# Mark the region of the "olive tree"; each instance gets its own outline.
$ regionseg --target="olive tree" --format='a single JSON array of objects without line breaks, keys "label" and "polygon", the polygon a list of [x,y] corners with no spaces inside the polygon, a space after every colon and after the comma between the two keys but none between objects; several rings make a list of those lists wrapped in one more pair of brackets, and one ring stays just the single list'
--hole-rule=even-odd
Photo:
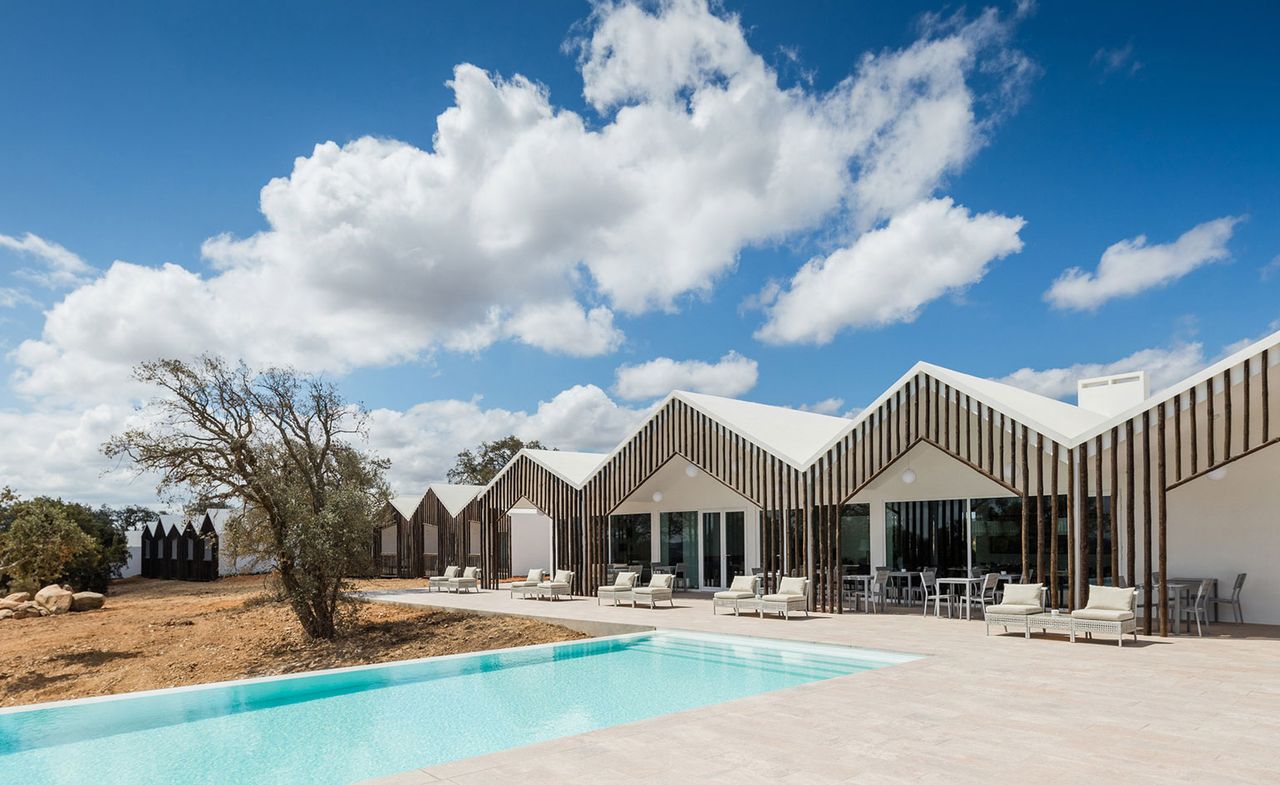
[{"label": "olive tree", "polygon": [[62,581],[68,573],[89,568],[101,558],[101,550],[97,542],[77,525],[60,502],[45,497],[13,505],[12,517],[0,533],[0,574],[9,576],[11,586],[37,589],[48,584]]},{"label": "olive tree", "polygon": [[343,595],[350,587],[347,576],[366,572],[379,513],[389,496],[384,476],[387,464],[354,444],[366,435],[366,411],[344,400],[333,385],[320,378],[278,368],[258,371],[208,355],[192,363],[169,359],[143,363],[134,369],[135,379],[158,389],[160,394],[143,408],[142,425],[111,438],[103,448],[108,457],[131,460],[140,472],[158,474],[161,495],[181,493],[213,502],[242,502],[245,512],[242,524],[253,531],[252,540],[276,566],[275,579],[308,636],[334,638]]}]

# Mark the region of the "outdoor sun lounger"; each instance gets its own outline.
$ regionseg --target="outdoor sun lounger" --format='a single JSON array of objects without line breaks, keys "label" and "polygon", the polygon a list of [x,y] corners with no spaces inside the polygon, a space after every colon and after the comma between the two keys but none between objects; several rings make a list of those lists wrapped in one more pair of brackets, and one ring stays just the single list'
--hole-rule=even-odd
[{"label": "outdoor sun lounger", "polygon": [[535,568],[530,570],[526,580],[516,581],[509,583],[508,586],[512,598],[518,594],[525,596],[532,594],[536,595],[536,591],[532,591],[544,580],[545,574],[544,570]]},{"label": "outdoor sun lounger", "polygon": [[558,600],[561,596],[568,597],[570,593],[570,589],[573,585],[573,572],[569,570],[556,570],[556,577],[538,584],[538,596]]},{"label": "outdoor sun lounger", "polygon": [[1074,643],[1077,634],[1082,632],[1089,638],[1095,632],[1102,632],[1116,635],[1121,648],[1125,634],[1132,634],[1136,642],[1137,636],[1137,628],[1135,608],[1136,600],[1136,590],[1132,588],[1121,588],[1090,585],[1086,607],[1071,612],[1071,639]]},{"label": "outdoor sun lounger", "polygon": [[461,577],[450,578],[444,586],[455,594],[465,590],[474,590],[478,592],[478,581],[480,574],[480,569],[476,567],[466,567],[463,572]]},{"label": "outdoor sun lounger", "polygon": [[728,590],[719,591],[714,594],[712,606],[714,616],[717,607],[731,607],[735,615],[739,615],[740,610],[745,606],[740,604],[744,601],[753,601],[756,596],[759,583],[759,576],[735,576]]},{"label": "outdoor sun lounger", "polygon": [[613,584],[600,586],[597,590],[597,602],[601,605],[601,600],[606,597],[610,598],[615,606],[621,603],[632,599],[632,592],[639,574],[631,571],[620,571],[617,575]]},{"label": "outdoor sun lounger", "polygon": [[448,566],[442,576],[432,576],[428,578],[428,590],[434,589],[440,590],[448,587],[450,580],[456,579],[459,575],[461,570],[458,566]]},{"label": "outdoor sun lounger", "polygon": [[984,615],[986,634],[990,635],[990,626],[999,624],[1007,633],[1010,626],[1021,628],[1026,638],[1030,638],[1031,618],[1045,614],[1044,601],[1045,587],[1041,584],[1026,584],[1010,583],[1005,586],[1001,603],[984,607]]},{"label": "outdoor sun lounger", "polygon": [[648,585],[636,588],[632,592],[632,607],[636,606],[637,602],[646,602],[652,610],[658,601],[668,601],[674,607],[673,593],[672,588],[675,576],[669,573],[662,573],[653,575]]},{"label": "outdoor sun lounger", "polygon": [[763,595],[758,602],[759,615],[762,619],[765,612],[778,613],[785,619],[789,619],[789,613],[798,610],[803,610],[808,617],[808,579],[803,577],[782,577],[775,593]]}]

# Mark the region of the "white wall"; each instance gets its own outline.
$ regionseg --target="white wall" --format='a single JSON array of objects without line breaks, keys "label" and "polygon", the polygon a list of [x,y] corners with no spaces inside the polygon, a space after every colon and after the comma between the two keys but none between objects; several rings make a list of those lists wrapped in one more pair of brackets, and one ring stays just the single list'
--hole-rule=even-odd
[{"label": "white wall", "polygon": [[[920,443],[854,498],[850,503],[868,503],[870,508],[871,561],[873,566],[886,564],[885,507],[886,502],[940,500],[970,498],[992,498],[1015,496],[1009,490],[964,465],[954,458],[929,444]],[[917,478],[913,484],[903,483],[902,476],[908,467],[914,470]]]},{"label": "white wall", "polygon": [[[1218,578],[1220,596],[1228,595],[1237,572],[1248,573],[1242,596],[1247,623],[1280,624],[1280,573],[1275,569],[1280,555],[1280,446],[1272,446],[1228,465],[1226,477],[1218,481],[1202,477],[1170,491],[1167,498],[1168,510],[1167,537],[1169,578]],[[1230,608],[1219,608],[1222,619],[1230,620]]]},{"label": "white wall", "polygon": [[397,526],[388,526],[381,529],[380,533],[381,543],[381,553],[385,556],[392,556],[397,554]]},{"label": "white wall", "polygon": [[[759,544],[759,511],[751,502],[700,470],[693,478],[687,475],[686,468],[690,465],[681,458],[675,458],[665,465],[630,496],[613,514],[649,513],[651,517],[652,548],[651,561],[660,561],[659,517],[662,512],[744,510],[745,560],[747,570],[760,565]],[[653,501],[653,492],[660,492],[663,498],[660,502]]]},{"label": "white wall", "polygon": [[551,547],[551,518],[540,513],[518,513],[511,514],[511,576],[527,575],[531,569],[553,570]]},{"label": "white wall", "polygon": [[128,560],[121,571],[121,577],[125,578],[139,575],[141,571],[141,545],[129,547],[127,553]]}]

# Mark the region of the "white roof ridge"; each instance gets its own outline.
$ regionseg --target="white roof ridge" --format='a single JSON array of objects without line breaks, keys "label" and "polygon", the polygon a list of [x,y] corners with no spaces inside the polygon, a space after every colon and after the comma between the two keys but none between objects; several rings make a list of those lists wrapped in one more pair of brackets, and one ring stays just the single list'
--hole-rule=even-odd
[{"label": "white roof ridge", "polygon": [[451,517],[456,517],[487,487],[473,484],[441,482],[432,482],[427,487],[427,492],[434,493]]},{"label": "white roof ridge", "polygon": [[[850,419],[843,417],[812,412],[797,408],[695,392],[676,390],[670,396],[678,399],[800,471],[806,470],[825,452],[848,432]],[[816,449],[810,448],[803,453],[798,454],[793,450],[779,445],[768,436],[744,427],[744,423],[736,422],[723,411],[719,411],[709,402],[723,402],[723,405],[749,407],[759,410],[769,410],[785,414],[787,418],[801,419],[830,426],[834,431]]]},{"label": "white roof ridge", "polygon": [[[482,490],[486,492],[523,456],[536,463],[574,488],[580,490],[612,454],[577,451],[565,451],[522,447]],[[574,461],[584,465],[589,464],[589,468],[580,479],[570,475],[580,472],[565,471],[570,468],[567,464]],[[569,459],[569,461],[555,460],[552,456]],[[580,471],[582,465],[571,467]]]}]

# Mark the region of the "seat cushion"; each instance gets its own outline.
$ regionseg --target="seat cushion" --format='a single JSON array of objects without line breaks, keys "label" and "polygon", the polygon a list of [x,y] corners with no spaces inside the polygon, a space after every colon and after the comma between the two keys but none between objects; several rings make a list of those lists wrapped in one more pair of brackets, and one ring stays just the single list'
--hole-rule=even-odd
[{"label": "seat cushion", "polygon": [[633,590],[635,594],[646,595],[668,595],[671,593],[671,589],[667,587],[651,586],[639,587]]},{"label": "seat cushion", "polygon": [[802,594],[781,593],[764,595],[762,599],[767,602],[803,602],[805,598]]},{"label": "seat cushion", "polygon": [[460,568],[456,566],[448,566],[445,571],[443,576],[445,579],[458,577],[460,572]]},{"label": "seat cushion", "polygon": [[1086,608],[1073,611],[1070,616],[1077,619],[1096,621],[1123,622],[1135,618],[1135,614],[1131,611],[1127,610],[1117,610],[1086,607]]},{"label": "seat cushion", "polygon": [[526,581],[521,583],[531,583],[535,585],[543,580],[544,572],[541,568],[537,568],[529,570]]},{"label": "seat cushion", "polygon": [[753,591],[743,591],[728,590],[717,592],[713,595],[715,599],[746,599],[754,597],[755,595]]},{"label": "seat cushion", "polygon": [[539,584],[539,588],[552,589],[558,589],[569,590],[569,582],[551,581]]},{"label": "seat cushion", "polygon": [[670,589],[674,582],[674,575],[670,574],[656,574],[651,577],[651,580],[647,588],[664,589]]},{"label": "seat cushion", "polygon": [[540,581],[528,580],[516,581],[507,584],[508,588],[522,588],[526,587],[537,586]]},{"label": "seat cushion", "polygon": [[1008,583],[1003,590],[1003,603],[1012,606],[1022,606],[1033,605],[1040,609],[1042,584],[1030,584]]},{"label": "seat cushion", "polygon": [[734,578],[729,588],[729,591],[736,592],[748,592],[754,595],[755,587],[755,577],[742,575]]},{"label": "seat cushion", "polygon": [[802,577],[783,577],[779,583],[777,593],[780,595],[805,595],[807,586],[807,579]]},{"label": "seat cushion", "polygon": [[630,591],[631,587],[628,585],[620,585],[614,584],[612,585],[606,585],[598,588],[598,593],[625,593]]},{"label": "seat cushion", "polygon": [[1030,615],[1040,613],[1044,610],[1039,605],[1015,604],[1004,603],[997,605],[987,605],[985,612],[988,615]]},{"label": "seat cushion", "polygon": [[636,578],[636,573],[629,571],[624,571],[617,574],[615,581],[615,586],[627,588],[631,587],[634,583]]},{"label": "seat cushion", "polygon": [[475,578],[479,568],[469,566],[464,569],[462,574],[462,578],[467,579],[471,579]]},{"label": "seat cushion", "polygon": [[1089,585],[1088,599],[1085,610],[1104,610],[1128,612],[1132,610],[1136,589]]}]

